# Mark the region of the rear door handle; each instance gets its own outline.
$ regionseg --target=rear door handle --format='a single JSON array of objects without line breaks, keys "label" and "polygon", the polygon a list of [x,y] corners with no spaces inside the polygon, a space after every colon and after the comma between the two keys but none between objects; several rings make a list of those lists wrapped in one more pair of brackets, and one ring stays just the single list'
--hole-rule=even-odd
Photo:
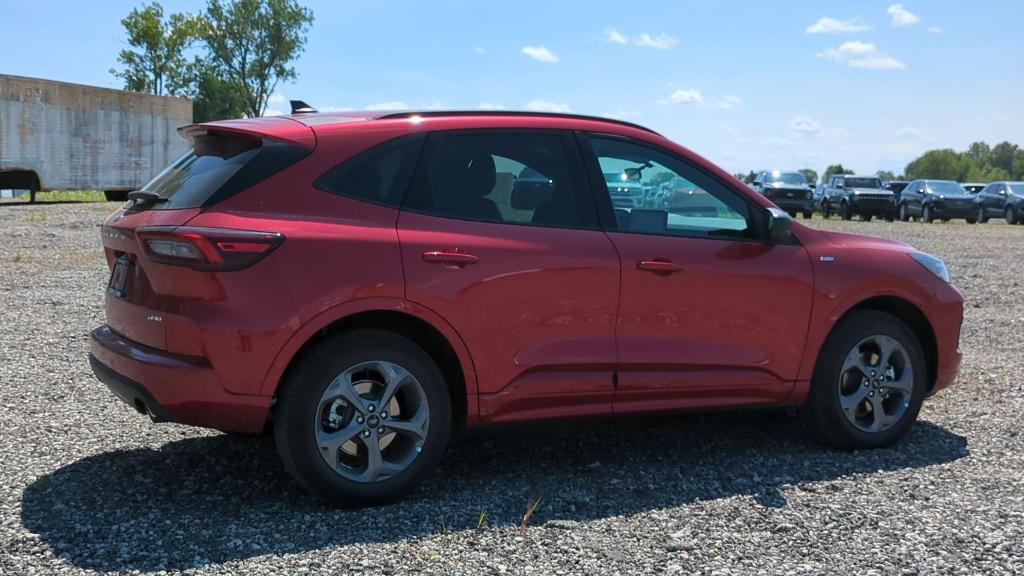
[{"label": "rear door handle", "polygon": [[480,261],[476,255],[454,250],[434,250],[422,253],[424,261],[435,263],[439,263],[448,266],[461,267],[470,264],[474,264]]},{"label": "rear door handle", "polygon": [[637,264],[637,269],[644,270],[664,275],[667,275],[676,272],[680,272],[684,269],[679,265],[674,263],[667,259],[656,258],[654,259],[646,259],[640,260]]}]

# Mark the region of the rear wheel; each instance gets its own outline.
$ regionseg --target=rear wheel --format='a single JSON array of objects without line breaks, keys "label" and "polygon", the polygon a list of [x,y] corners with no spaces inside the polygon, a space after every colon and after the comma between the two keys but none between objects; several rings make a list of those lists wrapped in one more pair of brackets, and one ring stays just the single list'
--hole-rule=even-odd
[{"label": "rear wheel", "polygon": [[927,391],[926,368],[924,357],[917,339],[902,321],[886,313],[870,310],[853,312],[837,324],[822,350],[815,368],[810,395],[805,410],[812,431],[826,442],[841,448],[875,448],[889,445],[903,436],[915,420]]},{"label": "rear wheel", "polygon": [[1014,206],[1007,206],[1005,210],[1005,219],[1006,223],[1011,225],[1016,224],[1020,221],[1020,217],[1016,210]]},{"label": "rear wheel", "polygon": [[899,217],[899,221],[906,222],[910,220],[909,212],[908,214],[907,209],[905,203],[899,205],[899,211],[898,209]]},{"label": "rear wheel", "polygon": [[812,219],[813,215],[813,211],[811,210],[806,210],[802,212],[803,218],[807,220]]},{"label": "rear wheel", "polygon": [[872,220],[873,216],[872,214],[862,214],[861,217],[862,221],[869,222]]},{"label": "rear wheel", "polygon": [[418,345],[396,334],[374,330],[361,330],[341,334],[316,346],[287,377],[275,409],[275,439],[280,457],[295,480],[314,495],[335,505],[354,506],[391,502],[414,488],[433,471],[447,446],[451,424],[451,405],[445,380],[434,362]]}]

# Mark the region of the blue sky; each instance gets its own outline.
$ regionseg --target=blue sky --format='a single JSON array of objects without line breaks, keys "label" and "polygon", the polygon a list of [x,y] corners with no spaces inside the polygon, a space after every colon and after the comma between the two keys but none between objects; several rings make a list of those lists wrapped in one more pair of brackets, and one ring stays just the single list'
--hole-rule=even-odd
[{"label": "blue sky", "polygon": [[[1024,142],[1024,1],[965,2],[952,0],[771,2],[687,1],[630,2],[486,1],[304,1],[316,14],[305,54],[295,63],[299,80],[279,87],[270,111],[286,109],[285,98],[301,98],[320,108],[411,107],[544,109],[613,116],[647,125],[735,172],[768,167],[817,169],[838,161],[861,172],[901,168],[925,149],[945,147],[964,149],[972,140]],[[119,88],[119,83],[109,72],[125,42],[119,21],[137,3],[97,1],[84,5],[36,0],[4,0],[4,33],[0,72]],[[166,11],[199,11],[202,0],[166,0]]]}]

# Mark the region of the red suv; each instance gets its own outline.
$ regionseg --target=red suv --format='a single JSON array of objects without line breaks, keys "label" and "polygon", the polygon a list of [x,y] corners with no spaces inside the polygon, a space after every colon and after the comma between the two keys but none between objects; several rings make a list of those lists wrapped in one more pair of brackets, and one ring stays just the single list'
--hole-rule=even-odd
[{"label": "red suv", "polygon": [[[117,396],[156,421],[171,421],[239,433],[259,433],[271,425],[283,463],[300,485],[334,503],[359,504],[391,500],[413,488],[436,466],[452,434],[465,426],[569,417],[722,407],[802,405],[818,438],[844,448],[890,445],[910,428],[925,397],[955,380],[963,302],[941,261],[899,242],[805,228],[718,167],[648,129],[623,122],[571,115],[495,112],[312,113],[208,123],[182,129],[194,147],[107,219],[101,234],[111,273],[106,296],[107,324],[93,330],[90,360],[95,373]],[[617,207],[608,190],[620,182],[656,189],[660,182],[682,183],[701,194],[707,209]]]}]

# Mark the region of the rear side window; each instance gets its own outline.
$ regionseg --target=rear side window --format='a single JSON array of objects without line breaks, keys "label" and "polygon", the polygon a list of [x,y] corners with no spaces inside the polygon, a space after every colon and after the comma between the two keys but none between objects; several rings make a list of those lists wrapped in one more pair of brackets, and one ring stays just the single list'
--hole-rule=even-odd
[{"label": "rear side window", "polygon": [[569,152],[570,142],[560,133],[497,133],[470,133],[437,135],[431,142],[420,171],[405,203],[405,209],[455,219],[514,224],[572,228],[593,228],[597,227],[595,206],[589,192],[582,182],[578,156],[574,164]]},{"label": "rear side window", "polygon": [[210,133],[195,137],[191,149],[139,190],[156,193],[160,196],[160,201],[139,206],[147,209],[176,209],[206,207],[221,201],[263,180],[307,155],[309,151],[293,145],[244,135]]},{"label": "rear side window", "polygon": [[314,186],[323,191],[355,199],[396,208],[400,206],[419,157],[425,138],[425,134],[417,134],[393,139],[373,147],[343,162],[322,175],[314,182]]}]

